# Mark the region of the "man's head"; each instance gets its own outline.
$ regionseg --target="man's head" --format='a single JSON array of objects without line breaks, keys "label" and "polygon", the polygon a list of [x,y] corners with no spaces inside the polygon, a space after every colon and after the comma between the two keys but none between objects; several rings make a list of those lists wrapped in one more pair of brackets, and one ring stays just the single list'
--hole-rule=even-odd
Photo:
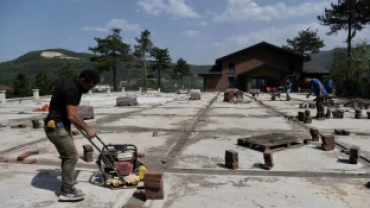
[{"label": "man's head", "polygon": [[81,73],[76,79],[79,86],[83,89],[83,93],[85,93],[87,92],[96,86],[96,84],[100,82],[100,75],[94,70],[90,69],[86,69],[81,72]]},{"label": "man's head", "polygon": [[289,81],[289,79],[290,78],[286,77],[286,81]]},{"label": "man's head", "polygon": [[310,84],[312,80],[312,78],[305,78],[304,83],[306,84]]}]

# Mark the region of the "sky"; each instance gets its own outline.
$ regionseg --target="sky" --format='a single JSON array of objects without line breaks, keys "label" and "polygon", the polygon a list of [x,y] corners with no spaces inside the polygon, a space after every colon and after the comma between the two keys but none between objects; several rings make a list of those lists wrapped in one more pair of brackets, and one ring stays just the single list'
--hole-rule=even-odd
[{"label": "sky", "polygon": [[[161,48],[168,48],[173,62],[181,57],[191,64],[204,65],[214,64],[215,59],[245,48],[263,41],[279,46],[286,44],[287,38],[294,38],[300,30],[310,29],[318,31],[318,35],[326,44],[325,50],[329,50],[339,46],[345,47],[346,31],[341,31],[335,36],[326,36],[330,28],[320,25],[316,15],[323,15],[325,7],[329,8],[331,2],[337,3],[337,0],[0,0],[0,62],[13,60],[29,51],[59,48],[67,49],[77,52],[89,52],[88,47],[96,46],[95,37],[104,38],[111,33],[110,28],[120,28],[123,41],[133,46],[136,42],[134,37],[139,37],[141,31],[147,29],[151,31],[151,38],[155,45]],[[370,36],[370,24],[365,29],[357,33],[356,40],[363,39]]]}]

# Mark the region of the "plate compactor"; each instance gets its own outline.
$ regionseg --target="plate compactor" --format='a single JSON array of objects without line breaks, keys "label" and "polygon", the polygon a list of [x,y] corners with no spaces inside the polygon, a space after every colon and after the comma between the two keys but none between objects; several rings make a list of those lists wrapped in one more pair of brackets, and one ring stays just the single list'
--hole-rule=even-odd
[{"label": "plate compactor", "polygon": [[96,163],[101,171],[104,182],[104,185],[109,187],[112,189],[121,189],[140,188],[144,187],[144,183],[142,181],[147,170],[147,166],[137,158],[137,149],[135,145],[129,144],[118,144],[114,145],[110,144],[106,145],[98,136],[96,136],[97,140],[103,145],[102,149],[99,148],[91,138],[90,140],[86,133],[80,130],[81,134],[98,150],[100,154],[97,159]]}]

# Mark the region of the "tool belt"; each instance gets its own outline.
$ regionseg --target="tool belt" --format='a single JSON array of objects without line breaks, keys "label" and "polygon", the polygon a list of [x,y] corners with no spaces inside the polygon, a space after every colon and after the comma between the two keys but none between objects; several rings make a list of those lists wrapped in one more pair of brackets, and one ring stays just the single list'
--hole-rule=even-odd
[{"label": "tool belt", "polygon": [[46,120],[45,118],[44,122],[45,121],[47,127],[59,129],[64,129],[64,125],[63,122],[52,120]]}]

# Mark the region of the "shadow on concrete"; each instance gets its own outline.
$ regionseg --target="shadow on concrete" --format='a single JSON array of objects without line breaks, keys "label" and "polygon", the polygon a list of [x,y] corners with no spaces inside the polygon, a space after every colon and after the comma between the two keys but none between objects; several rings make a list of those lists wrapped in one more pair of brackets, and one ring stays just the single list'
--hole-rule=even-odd
[{"label": "shadow on concrete", "polygon": [[365,187],[370,189],[370,182],[367,183],[363,185],[365,186]]},{"label": "shadow on concrete", "polygon": [[316,146],[312,147],[312,149],[317,150],[323,151],[324,150],[320,147],[322,146]]},{"label": "shadow on concrete", "polygon": [[337,162],[340,163],[346,164],[350,164],[349,159],[339,158],[338,158]]},{"label": "shadow on concrete", "polygon": [[229,169],[227,168],[226,167],[224,163],[223,163],[219,163],[216,165],[222,168]]},{"label": "shadow on concrete", "polygon": [[138,200],[143,201],[145,202],[146,200],[145,192],[144,194],[142,191],[138,191],[134,193],[133,196],[134,198]]},{"label": "shadow on concrete", "polygon": [[254,163],[252,167],[258,169],[262,169],[262,165],[264,164],[261,163]]},{"label": "shadow on concrete", "polygon": [[[62,182],[60,178],[61,178],[61,169],[53,169],[55,170],[49,169],[40,169],[36,176],[34,176],[31,182],[31,185],[36,188],[42,189],[49,190],[54,192],[56,196],[58,196],[62,186]],[[80,172],[80,170],[76,170],[75,173],[74,178],[75,184],[77,184],[76,180]]]}]

